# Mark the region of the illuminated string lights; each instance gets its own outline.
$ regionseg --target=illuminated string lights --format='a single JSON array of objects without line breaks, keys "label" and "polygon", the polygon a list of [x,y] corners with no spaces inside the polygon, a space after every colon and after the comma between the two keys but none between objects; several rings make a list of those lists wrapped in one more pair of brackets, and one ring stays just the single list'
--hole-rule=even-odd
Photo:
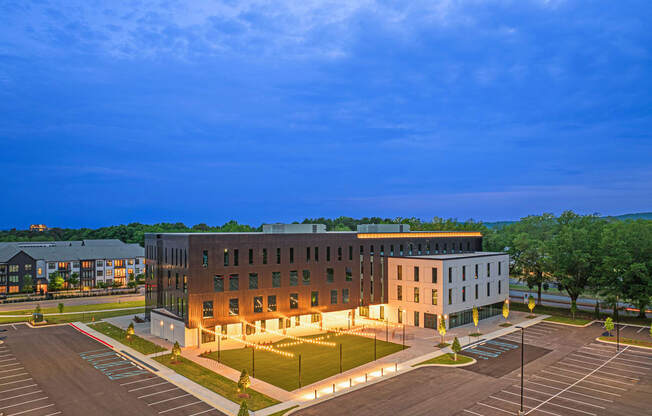
[{"label": "illuminated string lights", "polygon": [[252,324],[246,321],[242,321],[247,325],[263,331],[278,335],[295,340],[302,343],[306,343],[325,346],[335,347],[337,344],[333,342],[329,342],[321,341],[309,338],[302,338],[294,336],[280,332],[264,328],[254,324]]},{"label": "illuminated string lights", "polygon": [[329,329],[327,328],[325,329],[319,328],[319,326],[315,324],[300,324],[300,326],[306,326],[317,329],[323,330],[334,333],[338,335],[352,334],[364,336],[373,336],[373,333],[363,332],[364,328],[354,328],[346,330]]},{"label": "illuminated string lights", "polygon": [[283,356],[287,358],[293,358],[295,354],[288,352],[279,350],[268,345],[261,345],[244,340],[240,339],[240,338],[225,334],[218,334],[213,331],[208,329],[202,328],[202,330],[213,334],[217,336],[224,336],[228,338],[238,342],[254,348],[258,350],[262,350],[274,353]]}]

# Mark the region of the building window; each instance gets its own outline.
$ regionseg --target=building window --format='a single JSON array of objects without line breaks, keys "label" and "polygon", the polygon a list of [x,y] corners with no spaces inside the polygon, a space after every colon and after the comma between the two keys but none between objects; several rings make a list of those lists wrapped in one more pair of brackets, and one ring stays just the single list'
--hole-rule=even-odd
[{"label": "building window", "polygon": [[394,246],[392,245],[390,245],[390,256],[393,256],[394,254]]},{"label": "building window", "polygon": [[250,265],[253,264],[253,249],[248,249],[248,262]]},{"label": "building window", "polygon": [[437,268],[432,268],[432,283],[435,284],[437,283]]},{"label": "building window", "polygon": [[24,267],[25,271],[31,271],[32,269],[32,264],[25,264]]},{"label": "building window", "polygon": [[487,263],[487,277],[490,277],[491,268],[490,267],[490,263]]},{"label": "building window", "polygon": [[501,282],[502,281],[498,280],[498,294],[501,294]]},{"label": "building window", "polygon": [[437,289],[432,289],[432,305],[437,305],[437,297],[438,293]]},{"label": "building window", "polygon": [[475,271],[474,278],[477,279],[478,279],[479,275],[479,266],[477,263],[475,266]]},{"label": "building window", "polygon": [[319,260],[319,249],[320,248],[316,247],[314,249],[314,258],[315,262],[318,262]]},{"label": "building window", "polygon": [[134,259],[128,259],[127,262],[128,265],[134,265]]},{"label": "building window", "polygon": [[448,289],[448,304],[451,305],[452,303],[452,289]]},{"label": "building window", "polygon": [[399,255],[402,256],[403,256],[403,245],[401,245],[403,244],[399,245]]},{"label": "building window", "polygon": [[478,284],[475,284],[475,299],[478,299],[479,295],[478,290]]},{"label": "building window", "polygon": [[297,286],[298,284],[298,271],[294,270],[296,271],[290,271],[290,278],[289,282],[290,286]]},{"label": "building window", "polygon": [[290,309],[298,309],[299,304],[298,297],[298,293],[291,293],[290,296]]},{"label": "building window", "polygon": [[234,298],[229,300],[229,316],[235,316],[239,315],[239,302],[238,298]]},{"label": "building window", "polygon": [[290,264],[293,264],[294,262],[294,248],[290,248],[289,251],[290,251],[290,255],[289,260]]},{"label": "building window", "polygon": [[276,264],[281,264],[281,248],[276,248]]},{"label": "building window", "polygon": [[336,290],[331,290],[330,293],[330,303],[334,305],[335,304],[337,304],[338,291]]},{"label": "building window", "polygon": [[239,250],[237,249],[235,249],[233,250],[234,254],[234,266],[238,266],[239,264]]},{"label": "building window", "polygon": [[272,287],[276,288],[281,287],[281,273],[279,272],[273,272],[272,275]]},{"label": "building window", "polygon": [[96,263],[97,267],[103,267],[103,261],[99,260]]},{"label": "building window", "polygon": [[326,272],[327,276],[326,275],[327,279],[326,278],[327,283],[333,283],[334,281],[334,269],[332,268],[327,268]]},{"label": "building window", "polygon": [[342,303],[344,304],[348,304],[349,302],[349,290],[347,287],[346,289],[342,289]]},{"label": "building window", "polygon": [[402,280],[402,265],[397,265],[397,280]]},{"label": "building window", "polygon": [[102,277],[103,275],[103,270],[97,270],[96,273],[98,277]]},{"label": "building window", "polygon": [[113,261],[111,260],[106,260],[106,266],[111,267],[113,266]]},{"label": "building window", "polygon": [[319,305],[319,293],[316,291],[312,291],[311,294],[311,307],[315,307]]},{"label": "building window", "polygon": [[183,275],[183,290],[184,294],[187,294],[187,275]]},{"label": "building window", "polygon": [[398,323],[401,324],[403,323],[403,315],[404,311],[400,308],[399,307],[397,311],[398,313]]},{"label": "building window", "polygon": [[257,296],[253,298],[253,305],[254,313],[262,313],[263,311],[263,297],[261,296]]},{"label": "building window", "polygon": [[345,272],[345,280],[349,282],[352,281],[352,269],[350,267],[346,267]]},{"label": "building window", "polygon": [[465,302],[466,300],[466,287],[462,287],[462,302]]},{"label": "building window", "polygon": [[326,248],[326,261],[329,262],[331,261],[331,247],[329,246],[327,247]]},{"label": "building window", "polygon": [[353,248],[354,247],[350,246],[348,248],[348,255],[349,261],[352,261],[353,259]]},{"label": "building window", "polygon": [[249,283],[248,288],[251,289],[258,289],[258,274],[256,273],[249,273]]},{"label": "building window", "polygon": [[498,275],[500,276],[502,274],[501,270],[501,266],[502,262],[498,262]]},{"label": "building window", "polygon": [[203,318],[213,318],[213,301],[204,301],[203,304]]},{"label": "building window", "polygon": [[338,247],[338,261],[341,261],[342,259],[342,247]]},{"label": "building window", "polygon": [[452,278],[453,280],[452,273],[452,267],[449,267],[448,270],[448,282],[451,283],[452,283]]},{"label": "building window", "polygon": [[403,286],[399,285],[397,287],[397,300],[401,301],[402,299],[402,287]]},{"label": "building window", "polygon": [[466,266],[462,266],[462,281],[465,281],[466,279]]},{"label": "building window", "polygon": [[487,295],[488,297],[491,296],[490,293],[490,282],[487,282]]},{"label": "building window", "polygon": [[231,291],[235,291],[239,290],[239,275],[235,274],[229,276],[229,290]]},{"label": "building window", "polygon": [[310,271],[308,270],[303,270],[302,273],[302,281],[303,285],[310,285]]},{"label": "building window", "polygon": [[229,254],[228,249],[225,248],[223,254],[223,263],[225,267],[229,266]]},{"label": "building window", "polygon": [[414,313],[414,326],[419,327],[419,313],[420,312],[416,311]]},{"label": "building window", "polygon": [[267,308],[268,312],[274,312],[277,310],[276,295],[272,295],[268,296],[268,306]]},{"label": "building window", "polygon": [[111,269],[107,269],[106,272],[106,276],[113,276],[113,270]]},{"label": "building window", "polygon": [[267,249],[265,248],[262,249],[263,260],[263,264],[267,264]]},{"label": "building window", "polygon": [[9,272],[12,273],[12,272],[15,273],[19,271],[19,265],[9,265]]},{"label": "building window", "polygon": [[414,269],[414,280],[415,282],[419,282],[419,267],[415,266]]},{"label": "building window", "polygon": [[419,289],[418,287],[414,287],[414,301],[415,303],[419,303]]},{"label": "building window", "polygon": [[208,251],[206,250],[204,250],[202,256],[202,265],[205,269],[208,265]]},{"label": "building window", "polygon": [[310,260],[310,256],[311,258],[310,254],[311,250],[310,247],[306,247],[306,262],[309,262]]}]

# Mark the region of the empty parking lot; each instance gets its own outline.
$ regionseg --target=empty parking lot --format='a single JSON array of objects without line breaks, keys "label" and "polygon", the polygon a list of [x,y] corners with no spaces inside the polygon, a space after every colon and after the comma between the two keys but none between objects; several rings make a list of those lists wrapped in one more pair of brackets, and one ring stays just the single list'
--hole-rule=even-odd
[{"label": "empty parking lot", "polygon": [[8,330],[2,334],[5,343],[0,346],[0,367],[0,386],[0,412],[4,412],[6,416],[23,415],[28,416],[110,414],[177,415],[186,416],[204,415],[214,416],[223,414],[200,399],[160,377],[145,364],[127,355],[103,345],[68,326],[31,329],[23,325],[5,326]]}]

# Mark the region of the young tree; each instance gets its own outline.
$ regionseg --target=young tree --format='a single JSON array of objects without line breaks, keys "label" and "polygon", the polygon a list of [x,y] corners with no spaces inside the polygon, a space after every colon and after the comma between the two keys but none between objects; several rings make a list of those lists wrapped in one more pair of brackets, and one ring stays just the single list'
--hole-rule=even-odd
[{"label": "young tree", "polygon": [[23,276],[23,292],[30,293],[34,291],[33,283],[33,279],[30,273]]},{"label": "young tree", "polygon": [[614,323],[612,318],[610,317],[609,317],[605,320],[605,324],[604,326],[607,331],[608,331],[609,335],[610,336],[611,336],[611,332],[614,328]]},{"label": "young tree", "polygon": [[441,341],[442,345],[445,341],[446,327],[446,321],[445,316],[442,315],[440,318],[438,326],[438,331],[441,336]]},{"label": "young tree", "polygon": [[479,313],[478,310],[476,306],[473,306],[472,312],[472,316],[475,328],[475,332],[478,333]]},{"label": "young tree", "polygon": [[60,290],[62,289],[64,285],[64,281],[62,277],[57,273],[53,273],[55,274],[50,275],[49,288],[50,291],[55,291]]},{"label": "young tree", "polygon": [[177,363],[181,354],[181,349],[179,344],[177,340],[173,346],[172,351],[173,360],[176,364]]},{"label": "young tree", "polygon": [[58,311],[59,313],[63,313],[64,307],[64,303],[60,303],[57,305]]},{"label": "young tree", "polygon": [[242,401],[239,411],[237,415],[238,416],[249,416],[249,412],[248,408],[247,403],[246,401]]},{"label": "young tree", "polygon": [[77,285],[79,284],[79,275],[77,272],[73,272],[70,276],[68,280],[68,282],[71,288],[73,288]]},{"label": "young tree", "polygon": [[457,337],[455,337],[453,342],[452,347],[451,347],[454,353],[454,361],[457,361],[457,355],[461,350],[462,349],[459,341]]},{"label": "young tree", "polygon": [[503,305],[502,312],[502,314],[505,320],[507,320],[510,311],[509,308],[509,299],[506,299]]},{"label": "young tree", "polygon": [[127,340],[131,341],[132,336],[135,334],[135,330],[134,327],[133,322],[131,322],[128,327],[126,331],[126,336]]},{"label": "young tree", "polygon": [[34,313],[39,314],[41,314],[41,310],[42,310],[40,306],[40,304],[37,304],[35,308]]},{"label": "young tree", "polygon": [[238,388],[238,391],[242,393],[243,396],[247,394],[246,391],[249,387],[251,383],[247,372],[246,369],[243,369],[237,384]]},{"label": "young tree", "polygon": [[530,296],[528,300],[528,307],[530,311],[531,315],[533,312],[533,310],[535,307],[536,306],[534,297],[532,296]]}]

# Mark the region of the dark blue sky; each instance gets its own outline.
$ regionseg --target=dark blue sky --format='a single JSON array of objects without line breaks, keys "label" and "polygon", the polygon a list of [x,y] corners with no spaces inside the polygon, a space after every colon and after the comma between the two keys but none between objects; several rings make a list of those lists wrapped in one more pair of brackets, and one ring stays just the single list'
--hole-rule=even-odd
[{"label": "dark blue sky", "polygon": [[483,220],[513,219],[533,213],[571,209],[584,213],[617,214],[652,210],[652,1],[637,1],[383,1],[200,1],[4,1],[0,2],[0,215],[0,228],[25,228],[31,223],[73,227],[161,221],[220,224],[230,219],[255,224],[320,216],[400,216],[473,218]]}]

